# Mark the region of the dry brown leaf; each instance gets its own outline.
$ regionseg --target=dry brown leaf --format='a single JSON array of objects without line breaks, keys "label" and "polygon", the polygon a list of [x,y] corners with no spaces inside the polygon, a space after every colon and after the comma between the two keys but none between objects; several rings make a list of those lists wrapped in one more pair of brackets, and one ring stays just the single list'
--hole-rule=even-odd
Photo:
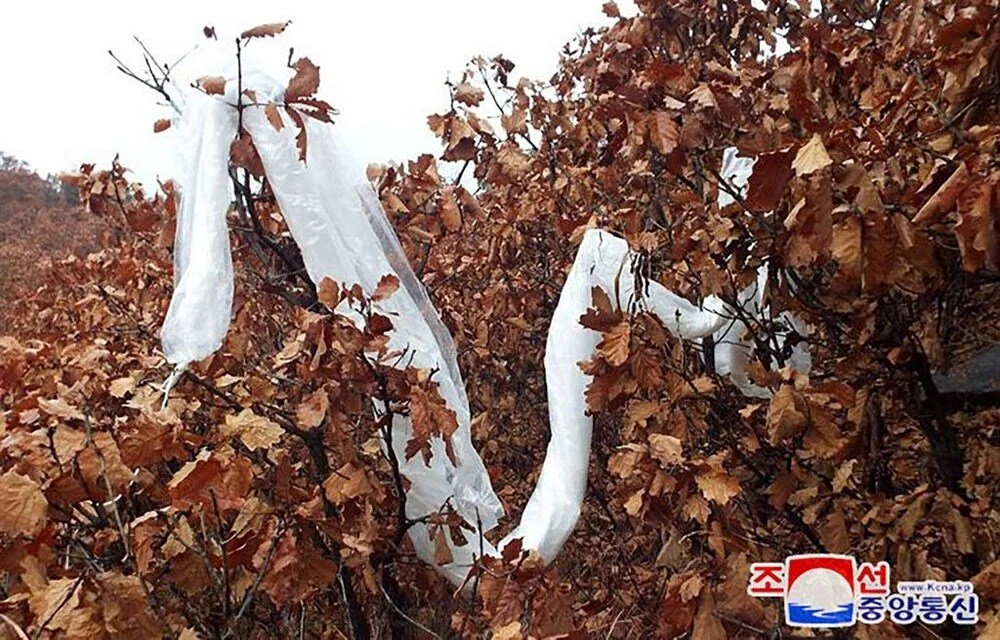
[{"label": "dry brown leaf", "polygon": [[715,603],[711,589],[706,588],[701,591],[701,595],[691,635],[691,640],[726,640],[728,635],[715,609]]},{"label": "dry brown leaf", "polygon": [[914,224],[931,224],[953,209],[958,198],[967,186],[970,178],[966,163],[960,163],[950,176],[941,185],[916,214],[912,220]]},{"label": "dry brown leaf", "polygon": [[324,389],[318,389],[308,395],[304,401],[299,404],[296,410],[296,421],[299,427],[303,429],[310,429],[319,426],[326,417],[329,406],[329,397]]},{"label": "dry brown leaf", "polygon": [[221,95],[225,93],[226,79],[221,76],[205,76],[198,79],[197,83],[202,89],[206,93],[210,95]]},{"label": "dry brown leaf", "polygon": [[319,71],[319,67],[313,64],[309,58],[303,57],[296,61],[292,66],[297,71],[290,81],[286,89],[284,98],[286,103],[292,103],[307,97],[313,96],[318,89],[320,80]]},{"label": "dry brown leaf", "polygon": [[281,131],[284,126],[284,124],[277,106],[274,102],[269,102],[265,107],[265,115],[268,121],[276,131]]},{"label": "dry brown leaf", "polygon": [[728,474],[719,467],[700,472],[696,477],[696,482],[704,497],[721,505],[725,505],[733,498],[740,494],[741,490],[738,480]]},{"label": "dry brown leaf", "polygon": [[819,170],[832,164],[832,160],[828,154],[825,146],[819,134],[814,134],[810,140],[799,149],[791,165],[797,176],[804,176]]},{"label": "dry brown leaf", "polygon": [[441,191],[440,198],[440,213],[441,219],[446,229],[451,232],[458,231],[461,227],[461,215],[454,187],[446,187]]},{"label": "dry brown leaf", "polygon": [[393,274],[385,274],[380,279],[371,297],[373,301],[380,301],[388,298],[397,291],[400,285],[399,279]]},{"label": "dry brown leaf", "polygon": [[648,436],[650,454],[655,458],[667,469],[685,462],[681,440],[673,436],[653,433]]},{"label": "dry brown leaf", "polygon": [[439,528],[434,538],[434,544],[435,548],[434,555],[434,562],[439,566],[450,564],[454,561],[453,555],[445,534],[443,528]]},{"label": "dry brown leaf", "polygon": [[519,640],[524,637],[521,631],[521,623],[516,620],[509,623],[493,629],[492,636],[493,640]]},{"label": "dry brown leaf", "polygon": [[370,493],[373,487],[364,470],[351,463],[347,463],[332,473],[323,484],[325,494],[329,500],[338,506],[348,500]]},{"label": "dry brown leaf", "polygon": [[484,97],[484,92],[476,86],[466,82],[461,82],[455,89],[455,98],[457,101],[472,107],[478,106],[482,101]]},{"label": "dry brown leaf", "polygon": [[602,340],[598,346],[598,353],[610,364],[614,366],[619,366],[625,363],[628,358],[630,353],[631,327],[629,320],[625,319],[613,326],[605,333]]},{"label": "dry brown leaf", "polygon": [[242,32],[240,37],[244,39],[268,37],[272,37],[282,33],[291,24],[291,20],[286,22],[262,24]]},{"label": "dry brown leaf", "polygon": [[965,270],[973,273],[980,270],[997,271],[1000,266],[1000,201],[997,186],[1000,181],[1000,172],[996,172],[989,178],[969,187],[958,200],[958,220],[955,226],[955,235],[958,242]]},{"label": "dry brown leaf", "polygon": [[527,128],[527,112],[522,108],[516,108],[509,114],[504,114],[501,118],[501,122],[504,129],[509,135],[513,135],[517,134],[526,135],[528,131]]},{"label": "dry brown leaf", "polygon": [[757,212],[765,212],[775,210],[785,193],[785,188],[792,173],[791,168],[791,150],[785,150],[760,154],[757,158],[748,181],[748,190],[745,202],[748,209]]},{"label": "dry brown leaf", "polygon": [[76,420],[84,420],[85,416],[79,409],[71,405],[62,398],[51,399],[39,398],[38,403],[39,408],[46,413],[55,417]]},{"label": "dry brown leaf", "polygon": [[773,444],[778,444],[803,432],[808,424],[807,413],[807,407],[803,398],[792,386],[787,384],[781,386],[771,399],[768,409],[767,424],[769,438]]},{"label": "dry brown leaf", "polygon": [[40,532],[45,522],[48,508],[48,502],[39,485],[34,480],[9,470],[0,479],[0,532],[13,536],[23,535],[34,536]]},{"label": "dry brown leaf", "polygon": [[655,149],[662,154],[667,155],[674,151],[678,144],[679,140],[679,130],[676,123],[669,113],[662,111],[657,111],[650,115],[649,124],[650,139]]},{"label": "dry brown leaf", "polygon": [[341,293],[338,283],[329,277],[324,277],[319,284],[317,291],[317,295],[320,302],[332,310],[339,304]]},{"label": "dry brown leaf", "polygon": [[130,376],[114,379],[109,386],[109,393],[116,398],[122,398],[129,394],[134,393],[136,389],[136,380]]},{"label": "dry brown leaf", "polygon": [[284,429],[276,423],[262,416],[257,415],[250,409],[245,409],[235,416],[227,415],[224,424],[220,430],[221,435],[226,438],[238,437],[249,450],[266,449],[277,444],[284,433]]}]

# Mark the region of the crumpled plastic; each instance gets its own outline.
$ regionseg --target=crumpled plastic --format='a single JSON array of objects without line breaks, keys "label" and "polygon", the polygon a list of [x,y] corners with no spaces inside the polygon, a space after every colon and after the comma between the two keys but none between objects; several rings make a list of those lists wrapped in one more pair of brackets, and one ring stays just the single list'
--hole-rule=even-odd
[{"label": "crumpled plastic", "polygon": [[[590,380],[578,364],[592,357],[602,336],[578,323],[592,303],[592,287],[600,287],[625,314],[644,308],[656,314],[670,331],[689,341],[714,336],[717,372],[728,374],[747,395],[767,394],[747,381],[745,369],[752,347],[725,302],[712,296],[697,305],[650,281],[637,292],[633,267],[636,258],[624,239],[602,230],[589,230],[584,236],[552,317],[544,358],[551,436],[538,482],[515,529],[495,547],[482,534],[495,527],[505,512],[471,438],[469,405],[453,341],[408,262],[360,163],[355,162],[333,128],[306,117],[307,161],[301,162],[295,139],[298,130],[284,112],[281,131],[275,129],[258,106],[244,108],[243,123],[260,154],[266,175],[314,284],[327,277],[343,284],[359,284],[369,296],[385,274],[394,274],[402,284],[396,294],[375,303],[376,309],[391,319],[390,348],[407,350],[406,365],[435,371],[442,399],[456,414],[458,426],[451,438],[454,464],[445,453],[445,442],[434,440],[429,464],[419,455],[407,460],[404,451],[413,430],[407,416],[394,415],[391,442],[408,482],[406,517],[416,521],[449,505],[462,517],[471,533],[460,546],[443,530],[454,561],[437,569],[456,585],[462,585],[478,555],[495,555],[514,539],[551,563],[575,527],[585,495],[593,420],[587,410],[585,392]],[[189,92],[175,102],[184,105],[172,128],[180,153],[177,187],[180,197],[175,248],[175,288],[161,335],[165,355],[176,367],[172,380],[191,363],[208,356],[221,346],[230,320],[233,290],[233,276],[226,217],[233,196],[228,167],[229,147],[237,132],[236,82],[229,81],[225,97]],[[242,88],[254,90],[259,104],[282,101],[282,85],[261,73],[250,71],[243,75]],[[428,526],[418,522],[407,531],[420,558],[434,565],[435,547]],[[723,168],[745,184],[753,163],[735,157],[734,149]],[[757,304],[755,313],[765,313],[761,285],[740,293],[741,301]],[[335,309],[362,327],[365,319],[345,306]],[[375,401],[372,408],[378,416],[385,410]]]}]

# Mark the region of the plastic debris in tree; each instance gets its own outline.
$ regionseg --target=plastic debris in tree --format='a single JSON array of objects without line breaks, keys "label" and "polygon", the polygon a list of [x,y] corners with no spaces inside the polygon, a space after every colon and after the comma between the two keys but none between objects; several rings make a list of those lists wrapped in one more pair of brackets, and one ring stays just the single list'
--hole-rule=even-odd
[{"label": "plastic debris in tree", "polygon": [[[373,303],[378,311],[393,318],[389,347],[408,351],[407,366],[438,371],[439,390],[448,407],[456,413],[458,426],[451,438],[454,462],[445,453],[445,442],[435,439],[429,463],[421,455],[406,459],[405,448],[413,432],[408,416],[394,415],[391,438],[401,472],[408,480],[406,517],[416,522],[450,503],[475,535],[495,527],[504,511],[471,439],[469,406],[452,339],[411,268],[360,164],[353,160],[331,126],[306,117],[302,122],[308,142],[306,162],[301,161],[296,136],[299,130],[282,110],[276,112],[283,126],[277,128],[262,105],[284,99],[282,85],[262,74],[247,72],[240,83],[226,82],[227,93],[215,97],[196,92],[183,96],[183,110],[172,129],[181,150],[177,181],[180,198],[175,249],[175,288],[161,336],[165,355],[176,367],[171,380],[190,363],[205,358],[221,346],[231,315],[233,275],[225,217],[233,195],[228,170],[230,146],[237,134],[236,85],[255,93],[255,104],[243,108],[242,123],[258,151],[270,185],[314,284],[327,277],[344,284],[358,283],[369,297],[386,274],[395,275],[402,287],[393,295]],[[731,308],[714,296],[697,306],[653,281],[636,292],[633,266],[637,258],[622,238],[594,229],[585,234],[565,283],[549,329],[544,360],[551,434],[539,480],[517,527],[495,547],[483,538],[483,553],[494,555],[515,538],[551,563],[575,527],[585,495],[593,420],[587,410],[585,391],[591,379],[578,364],[592,358],[602,335],[580,324],[580,318],[591,305],[593,288],[602,289],[623,314],[645,309],[655,313],[670,331],[686,340],[716,339],[716,371],[727,373],[744,392],[754,396],[767,392],[749,384],[745,370],[751,348]],[[438,569],[456,585],[463,583],[480,550],[478,544],[456,545],[447,537],[453,562]],[[427,525],[417,522],[408,531],[418,556],[434,565],[435,547]],[[759,289],[741,293],[740,301],[757,305],[755,313],[766,313]],[[744,185],[752,165],[745,160],[733,166]],[[361,327],[365,319],[344,305],[336,309]]]}]

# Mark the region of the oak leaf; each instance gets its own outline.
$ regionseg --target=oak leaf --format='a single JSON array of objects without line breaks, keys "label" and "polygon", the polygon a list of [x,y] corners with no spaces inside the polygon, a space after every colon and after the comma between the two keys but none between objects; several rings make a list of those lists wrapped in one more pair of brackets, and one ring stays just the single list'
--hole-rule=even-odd
[{"label": "oak leaf", "polygon": [[797,176],[803,176],[812,173],[832,164],[832,160],[828,154],[821,137],[815,133],[810,140],[799,149],[791,165]]},{"label": "oak leaf", "polygon": [[400,283],[398,277],[393,274],[385,274],[380,279],[371,297],[373,301],[381,301],[387,299],[398,290]]},{"label": "oak leaf", "polygon": [[439,566],[450,564],[454,561],[453,555],[443,528],[438,528],[434,540],[434,562]]},{"label": "oak leaf", "polygon": [[225,438],[237,437],[252,451],[259,449],[266,449],[278,443],[285,432],[280,425],[262,416],[257,415],[250,409],[245,409],[235,416],[226,415],[225,424],[221,429],[221,433]]},{"label": "oak leaf", "polygon": [[71,405],[62,398],[56,398],[51,400],[43,398],[38,398],[38,404],[39,408],[46,413],[55,417],[77,420],[84,420],[85,416],[79,409]]},{"label": "oak leaf", "polygon": [[492,638],[495,640],[518,640],[523,638],[521,623],[516,620],[501,626],[493,628],[492,633]]},{"label": "oak leaf", "polygon": [[119,378],[112,381],[109,386],[109,392],[113,398],[122,398],[127,395],[134,392],[136,388],[136,382],[134,378],[128,375],[127,377]]},{"label": "oak leaf", "polygon": [[329,277],[323,277],[317,289],[317,295],[319,302],[331,309],[337,307],[340,301],[341,292],[338,283]]},{"label": "oak leaf", "polygon": [[511,135],[519,134],[524,135],[528,134],[527,123],[527,114],[525,109],[517,107],[509,114],[504,114],[501,119],[502,126],[507,133]]},{"label": "oak leaf", "polygon": [[835,508],[826,518],[819,529],[819,536],[824,545],[825,550],[832,553],[846,553],[850,548],[850,540],[846,522],[843,514],[840,510]]},{"label": "oak leaf", "polygon": [[13,471],[9,471],[0,477],[0,531],[10,536],[24,535],[33,536],[40,532],[45,522],[48,508],[48,502],[39,484],[30,478],[21,475]]},{"label": "oak leaf", "polygon": [[741,490],[738,480],[727,473],[721,467],[713,465],[712,467],[697,474],[695,480],[704,497],[721,505],[725,505],[733,498],[740,494]]},{"label": "oak leaf", "polygon": [[650,139],[655,149],[661,154],[668,155],[676,149],[679,139],[679,130],[676,123],[669,113],[662,111],[658,111],[651,114],[649,121],[649,129]]},{"label": "oak leaf", "polygon": [[704,108],[717,108],[718,105],[711,89],[707,83],[701,83],[691,92],[689,97],[692,102]]},{"label": "oak leaf", "polygon": [[78,608],[80,607],[81,581],[73,578],[62,578],[48,582],[44,589],[32,595],[29,601],[29,606],[43,624],[42,628],[50,630],[61,630],[66,631],[74,624]]},{"label": "oak leaf", "polygon": [[767,422],[768,436],[773,444],[779,444],[790,438],[800,434],[808,425],[806,401],[800,395],[791,385],[786,384],[781,386],[771,399],[768,409]]},{"label": "oak leaf", "polygon": [[621,313],[613,308],[611,300],[607,293],[600,287],[594,286],[591,291],[593,304],[579,319],[580,324],[585,327],[602,333],[609,330],[621,320]]},{"label": "oak leaf", "polygon": [[373,486],[364,470],[351,463],[347,463],[332,473],[323,483],[323,487],[326,497],[333,503],[339,505],[346,501],[373,492]]},{"label": "oak leaf", "polygon": [[1000,180],[1000,172],[995,172],[990,179],[981,181],[969,188],[958,200],[957,222],[954,228],[965,270],[973,273],[980,270],[997,271],[1000,266],[1000,190],[996,187]]},{"label": "oak leaf", "polygon": [[683,453],[682,441],[678,438],[668,435],[653,433],[648,436],[651,456],[660,461],[664,468],[670,468],[674,466],[683,464],[685,460]]},{"label": "oak leaf", "polygon": [[318,88],[320,80],[319,73],[319,67],[312,63],[309,58],[305,57],[298,59],[292,66],[297,71],[290,81],[285,91],[285,102],[290,103],[314,95]]},{"label": "oak leaf", "polygon": [[484,92],[476,86],[466,82],[461,82],[455,89],[455,98],[457,101],[472,107],[479,105],[482,101],[484,97]]},{"label": "oak leaf", "polygon": [[197,84],[201,87],[204,92],[210,95],[221,95],[225,93],[226,79],[221,76],[203,76],[197,80]]},{"label": "oak leaf", "polygon": [[282,33],[291,24],[291,21],[263,24],[244,31],[242,32],[240,37],[244,39],[268,37],[272,37]]},{"label": "oak leaf", "polygon": [[329,399],[328,395],[324,389],[318,389],[306,397],[296,408],[296,421],[299,427],[305,429],[310,429],[318,426],[322,423],[326,416],[329,408]]},{"label": "oak leaf", "polygon": [[926,224],[933,223],[953,209],[959,197],[969,185],[970,177],[967,165],[963,161],[950,175],[919,210],[912,220],[913,224]]},{"label": "oak leaf", "polygon": [[628,478],[636,469],[641,460],[645,457],[646,451],[646,447],[635,444],[629,444],[621,446],[618,451],[611,455],[608,461],[608,471],[612,474],[622,479]]},{"label": "oak leaf", "polygon": [[451,232],[458,231],[461,227],[461,215],[453,187],[447,187],[441,190],[440,199],[439,213],[442,222],[447,230]]},{"label": "oak leaf", "polygon": [[630,353],[631,331],[631,324],[628,319],[624,319],[613,326],[605,333],[602,340],[598,346],[598,352],[607,362],[613,366],[620,366],[626,362]]}]

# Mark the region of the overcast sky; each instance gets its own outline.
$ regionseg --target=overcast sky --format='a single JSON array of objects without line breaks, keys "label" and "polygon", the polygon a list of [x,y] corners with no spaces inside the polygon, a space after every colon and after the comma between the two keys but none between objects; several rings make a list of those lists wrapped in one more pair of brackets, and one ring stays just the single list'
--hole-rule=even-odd
[{"label": "overcast sky", "polygon": [[[166,144],[152,133],[152,121],[169,113],[157,104],[157,95],[118,73],[106,50],[112,49],[128,61],[142,65],[133,34],[140,36],[154,53],[172,61],[199,44],[199,50],[181,65],[179,75],[190,78],[212,74],[218,62],[201,32],[203,26],[213,25],[227,48],[241,30],[261,23],[292,20],[292,27],[275,42],[254,41],[252,53],[283,66],[289,45],[321,66],[321,95],[342,111],[337,123],[354,143],[354,154],[367,162],[407,159],[438,148],[426,125],[426,115],[448,109],[445,77],[457,78],[466,61],[476,55],[503,54],[517,64],[514,76],[548,79],[556,67],[560,48],[584,27],[610,24],[601,11],[602,0],[384,0],[380,2],[212,1],[173,0],[169,2],[110,1],[72,2],[31,0],[4,3],[4,33],[0,40],[0,73],[5,95],[0,104],[0,151],[18,156],[43,173],[70,170],[86,161],[107,165],[117,152],[145,183],[164,171]],[[619,2],[624,13],[635,13],[630,1]]]}]

